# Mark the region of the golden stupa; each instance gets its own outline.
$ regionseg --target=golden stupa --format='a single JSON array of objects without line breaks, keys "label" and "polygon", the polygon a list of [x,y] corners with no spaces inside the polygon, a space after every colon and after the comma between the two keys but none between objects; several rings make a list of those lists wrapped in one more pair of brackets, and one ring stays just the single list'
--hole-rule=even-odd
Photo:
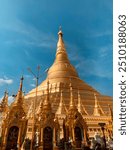
[{"label": "golden stupa", "polygon": [[[79,78],[78,74],[75,68],[71,64],[68,58],[66,49],[63,40],[63,34],[61,30],[58,33],[58,40],[56,54],[54,62],[48,70],[47,74],[47,78],[39,85],[24,96],[23,95],[17,96],[15,101],[12,104],[6,111],[8,115],[3,117],[3,121],[2,125],[3,129],[2,134],[3,137],[7,136],[11,131],[12,127],[15,126],[15,129],[20,130],[18,136],[19,147],[22,149],[23,147],[24,139],[20,138],[19,136],[23,136],[25,138],[29,138],[30,140],[34,140],[34,134],[37,133],[38,149],[48,150],[52,150],[57,148],[57,141],[64,138],[66,142],[71,139],[75,148],[80,149],[82,142],[86,142],[93,137],[94,137],[95,133],[108,137],[112,137],[112,101],[112,97],[102,95],[96,90],[92,87]],[[16,111],[22,111],[22,118],[17,118],[20,119],[21,124],[14,119],[14,123],[12,119],[11,126],[5,125],[8,121],[10,115],[8,114],[13,113],[11,110],[15,106]],[[3,150],[4,150],[9,143],[7,138],[4,138],[3,145]],[[22,91],[22,81],[21,79],[20,89],[17,95]],[[50,136],[49,141],[47,141],[46,137],[46,133]],[[101,123],[104,126],[101,129]],[[26,126],[23,128],[20,126]],[[31,147],[33,146],[31,143]]]},{"label": "golden stupa", "polygon": [[[97,91],[89,85],[79,78],[78,74],[75,68],[71,64],[68,58],[67,54],[63,40],[63,34],[61,30],[60,30],[58,34],[59,36],[56,53],[55,59],[53,64],[48,70],[47,77],[45,81],[44,81],[38,86],[37,93],[38,96],[42,96],[47,87],[47,82],[49,79],[49,83],[50,99],[51,103],[56,106],[53,108],[56,112],[60,99],[60,91],[62,88],[64,102],[66,105],[67,108],[69,106],[70,94],[69,85],[71,81],[71,83],[73,87],[74,93],[74,98],[76,103],[78,103],[78,93],[79,93],[82,103],[90,115],[92,115],[94,107],[95,101],[95,94],[96,96],[100,105],[101,105],[104,112],[108,113],[108,104],[112,105],[112,98],[108,96],[104,96],[102,95]],[[25,97],[27,99],[32,98],[36,96],[36,89],[32,89]]]}]

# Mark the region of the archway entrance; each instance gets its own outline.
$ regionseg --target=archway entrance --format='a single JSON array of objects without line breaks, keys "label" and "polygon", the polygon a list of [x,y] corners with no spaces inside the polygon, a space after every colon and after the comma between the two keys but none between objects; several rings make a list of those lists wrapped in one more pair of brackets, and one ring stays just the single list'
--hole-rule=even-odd
[{"label": "archway entrance", "polygon": [[10,149],[17,150],[17,142],[18,138],[19,128],[16,126],[12,126],[9,130],[7,138],[7,141],[6,150],[12,150]]},{"label": "archway entrance", "polygon": [[43,150],[53,150],[53,131],[51,127],[45,127],[43,133]]},{"label": "archway entrance", "polygon": [[81,130],[80,127],[75,127],[74,131],[75,133],[75,140],[76,148],[81,148],[82,136]]}]

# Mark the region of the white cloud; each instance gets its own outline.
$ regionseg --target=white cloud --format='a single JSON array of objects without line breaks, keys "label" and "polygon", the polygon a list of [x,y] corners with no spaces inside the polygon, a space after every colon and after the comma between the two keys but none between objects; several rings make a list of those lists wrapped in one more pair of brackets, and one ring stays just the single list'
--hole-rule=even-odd
[{"label": "white cloud", "polygon": [[0,78],[0,86],[4,85],[5,84],[12,84],[13,82],[13,80],[12,79],[4,78]]}]

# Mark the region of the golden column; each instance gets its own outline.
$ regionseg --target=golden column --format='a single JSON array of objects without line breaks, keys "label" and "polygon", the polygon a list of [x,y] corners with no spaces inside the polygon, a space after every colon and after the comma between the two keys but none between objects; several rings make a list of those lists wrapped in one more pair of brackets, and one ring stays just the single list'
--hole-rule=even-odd
[{"label": "golden column", "polygon": [[21,145],[20,147],[21,143],[21,134],[22,128],[21,130],[22,127],[20,125],[19,129],[18,140],[17,144],[18,142],[18,150],[21,150]]},{"label": "golden column", "polygon": [[8,137],[7,136],[8,128],[6,126],[5,131],[3,142],[2,150],[5,150],[6,145],[7,141],[6,143]]}]

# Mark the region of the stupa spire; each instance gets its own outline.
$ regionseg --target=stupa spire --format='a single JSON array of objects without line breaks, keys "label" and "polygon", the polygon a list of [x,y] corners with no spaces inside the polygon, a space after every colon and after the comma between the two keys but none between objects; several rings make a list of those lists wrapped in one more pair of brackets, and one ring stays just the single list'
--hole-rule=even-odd
[{"label": "stupa spire", "polygon": [[95,93],[94,94],[95,102],[94,111],[93,115],[95,116],[99,116],[104,115],[104,112],[101,107],[98,103],[97,97]]},{"label": "stupa spire", "polygon": [[51,109],[51,105],[49,99],[49,79],[47,82],[46,96],[46,97],[43,104],[43,110],[46,111],[50,111]]},{"label": "stupa spire", "polygon": [[83,115],[88,115],[88,114],[81,102],[81,96],[79,92],[79,89],[78,92],[78,111]]},{"label": "stupa spire", "polygon": [[4,93],[4,96],[0,104],[0,110],[6,111],[8,108],[8,92],[6,90]]},{"label": "stupa spire", "polygon": [[16,98],[16,103],[19,104],[23,104],[23,93],[22,89],[23,85],[23,79],[24,81],[23,75],[20,80],[20,84],[18,92]]},{"label": "stupa spire", "polygon": [[78,89],[78,111],[81,112],[81,99],[80,94]]},{"label": "stupa spire", "polygon": [[56,57],[55,61],[65,61],[69,62],[67,54],[64,43],[63,38],[63,33],[61,29],[61,27],[59,28],[58,37],[57,48],[56,53]]},{"label": "stupa spire", "polygon": [[6,90],[4,93],[4,98],[3,96],[2,102],[6,105],[8,105],[8,92]]},{"label": "stupa spire", "polygon": [[23,75],[20,80],[21,80],[20,83],[19,91],[22,91],[23,81],[24,80]]},{"label": "stupa spire", "polygon": [[100,116],[101,115],[98,104],[98,101],[95,93],[94,92],[95,103],[94,107],[94,111],[93,115],[96,116]]},{"label": "stupa spire", "polygon": [[63,101],[63,91],[61,89],[61,93],[59,106],[56,112],[57,115],[64,114],[66,114],[66,108]]},{"label": "stupa spire", "polygon": [[63,34],[61,28],[62,27],[59,28],[58,37],[57,47],[57,51],[56,55],[60,52],[66,52],[64,42],[62,36],[63,38]]},{"label": "stupa spire", "polygon": [[70,85],[70,106],[69,104],[70,107],[68,108],[72,109],[76,109],[76,108],[73,95],[72,83],[70,83],[69,87]]}]

